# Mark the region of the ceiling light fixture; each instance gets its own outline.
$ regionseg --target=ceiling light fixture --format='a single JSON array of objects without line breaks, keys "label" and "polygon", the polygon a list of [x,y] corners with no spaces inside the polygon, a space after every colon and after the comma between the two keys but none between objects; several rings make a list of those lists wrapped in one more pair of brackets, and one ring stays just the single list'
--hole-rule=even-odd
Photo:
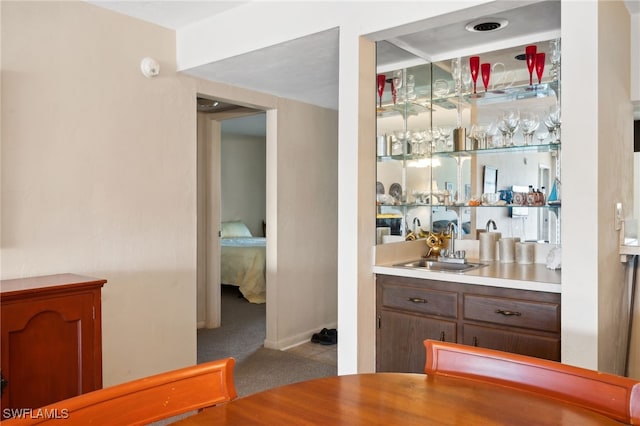
[{"label": "ceiling light fixture", "polygon": [[470,22],[466,24],[465,29],[471,32],[488,32],[497,31],[507,26],[509,22],[505,19],[501,18],[481,18]]}]

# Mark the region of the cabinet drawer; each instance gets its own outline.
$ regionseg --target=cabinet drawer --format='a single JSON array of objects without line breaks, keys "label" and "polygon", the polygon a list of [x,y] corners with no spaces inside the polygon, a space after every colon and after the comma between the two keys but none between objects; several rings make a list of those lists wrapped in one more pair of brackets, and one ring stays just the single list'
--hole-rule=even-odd
[{"label": "cabinet drawer", "polygon": [[540,302],[510,298],[464,294],[464,319],[487,322],[496,324],[519,327],[551,332],[560,332],[560,305],[556,303]]},{"label": "cabinet drawer", "polygon": [[557,361],[560,361],[560,337],[551,335],[549,336],[539,335],[522,332],[513,332],[502,329],[465,324],[464,323],[461,341],[463,344],[525,355]]},{"label": "cabinet drawer", "polygon": [[401,309],[425,314],[441,316],[451,318],[457,318],[457,293],[412,287],[403,287],[391,285],[382,285],[382,306],[387,307]]}]

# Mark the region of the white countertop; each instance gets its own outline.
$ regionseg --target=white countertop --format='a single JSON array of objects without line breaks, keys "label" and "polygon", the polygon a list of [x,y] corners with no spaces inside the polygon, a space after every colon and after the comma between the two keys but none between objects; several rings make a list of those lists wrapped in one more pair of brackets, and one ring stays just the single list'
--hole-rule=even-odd
[{"label": "white countertop", "polygon": [[[486,264],[486,266],[460,273],[454,272],[441,272],[392,266],[401,263],[405,263],[419,259],[424,253],[424,242],[414,241],[380,246],[376,247],[376,263],[373,267],[373,273],[396,276],[471,284],[508,288],[556,293],[561,293],[561,270],[552,270],[547,268],[545,263],[537,263],[526,265],[514,263],[487,262],[469,257],[468,262]],[[470,251],[474,254],[478,252]],[[472,247],[463,247],[468,249]]]},{"label": "white countertop", "polygon": [[397,276],[480,285],[557,293],[561,293],[561,275],[560,270],[551,270],[540,264],[522,265],[514,263],[482,262],[472,259],[468,261],[475,263],[484,263],[488,265],[462,273],[446,272],[439,272],[401,267],[395,267],[391,265],[376,265],[373,269],[374,273]]}]

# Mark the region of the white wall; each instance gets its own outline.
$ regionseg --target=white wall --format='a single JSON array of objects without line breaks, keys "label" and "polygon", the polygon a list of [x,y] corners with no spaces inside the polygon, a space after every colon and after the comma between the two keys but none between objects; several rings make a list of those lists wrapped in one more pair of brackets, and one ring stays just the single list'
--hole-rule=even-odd
[{"label": "white wall", "polygon": [[243,135],[224,133],[224,121],[221,147],[221,182],[222,186],[221,197],[221,221],[242,220],[250,230],[253,236],[260,237],[264,236],[262,224],[266,217],[266,138]]},{"label": "white wall", "polygon": [[[338,26],[340,30],[339,159],[339,200],[340,204],[339,245],[339,327],[344,338],[339,348],[339,372],[371,371],[375,367],[372,301],[374,297],[373,259],[371,247],[376,239],[368,227],[367,204],[373,219],[374,212],[375,152],[367,149],[368,144],[374,147],[375,134],[369,134],[376,118],[362,112],[372,103],[367,89],[375,85],[375,69],[370,66],[369,45],[359,40],[359,36],[370,35],[372,40],[384,39],[417,26],[424,20],[485,3],[491,6],[496,2],[447,2],[434,0],[407,4],[406,8],[391,2],[342,3],[338,2],[314,3],[313,13],[309,13],[308,4],[254,2],[233,10],[246,25],[243,39],[220,46],[217,40],[237,21],[233,14],[206,20],[178,33],[178,60],[181,69],[186,69]],[[625,167],[609,168],[618,156],[621,142],[602,135],[609,132],[618,132],[620,124],[600,120],[598,105],[603,95],[597,88],[609,78],[598,55],[603,55],[595,28],[602,32],[616,23],[599,22],[598,7],[618,7],[622,2],[562,2],[563,76],[563,208],[563,360],[568,363],[594,368],[598,367],[600,358],[608,358],[613,348],[597,349],[606,342],[599,340],[601,311],[610,307],[610,303],[600,299],[599,280],[604,280],[603,289],[607,289],[621,274],[622,266],[611,259],[615,251],[610,242],[617,240],[607,225],[613,211],[610,205],[611,197],[620,198],[627,195],[620,184],[625,178],[629,181],[626,165],[631,156],[620,159]],[[610,188],[610,194],[603,198],[594,188]],[[594,239],[594,230],[601,230],[601,226],[606,228],[599,239]],[[608,368],[614,364],[607,360],[602,365]],[[585,46],[589,46],[590,55],[584,55]],[[607,329],[614,323],[607,320]],[[465,9],[472,15],[474,9]]]},{"label": "white wall", "polygon": [[[338,124],[336,111],[285,99],[279,99],[275,126],[278,130],[277,148],[270,144],[271,138],[267,135],[267,224],[268,228],[267,249],[267,325],[265,346],[280,349],[308,341],[313,333],[324,327],[334,328],[337,324],[337,229],[338,211],[337,198],[338,180],[337,176],[338,150],[337,138]],[[270,131],[269,115],[267,115],[267,131]]]},{"label": "white wall", "polygon": [[[2,40],[1,279],[70,272],[108,279],[103,291],[103,358],[104,386],[196,363],[197,167],[197,128],[196,97],[201,94],[268,111],[274,117],[279,109],[282,119],[272,125],[267,141],[267,152],[282,154],[268,174],[278,173],[281,186],[272,189],[273,204],[267,213],[267,222],[273,223],[274,243],[279,235],[285,247],[268,253],[270,303],[266,314],[281,321],[267,335],[275,346],[335,320],[337,245],[337,113],[271,96],[176,74],[174,32],[82,2],[0,2]],[[140,60],[149,55],[161,64],[160,76],[149,80],[140,73]],[[316,158],[308,164],[301,162],[307,149]],[[308,131],[320,130],[315,138],[306,138]],[[280,316],[295,301],[296,309]],[[299,143],[306,140],[312,148]]]},{"label": "white wall", "polygon": [[[105,385],[195,363],[195,160],[195,90],[190,81],[175,74],[174,32],[107,11],[83,2],[2,2],[2,260],[2,279],[69,272],[108,279],[103,291],[103,360]],[[161,63],[161,75],[149,80],[140,73],[140,59],[151,55]]]}]

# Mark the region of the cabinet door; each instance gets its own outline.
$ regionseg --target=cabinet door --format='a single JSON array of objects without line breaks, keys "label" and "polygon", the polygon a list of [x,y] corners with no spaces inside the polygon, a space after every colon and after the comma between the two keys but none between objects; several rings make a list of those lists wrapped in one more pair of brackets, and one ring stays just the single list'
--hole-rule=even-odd
[{"label": "cabinet door", "polygon": [[423,373],[426,357],[423,341],[427,339],[442,340],[450,342],[456,342],[456,323],[452,321],[445,321],[413,315],[384,310],[378,312],[379,326],[377,336],[377,355],[376,368],[378,372],[398,372]]},{"label": "cabinet door", "polygon": [[84,292],[78,294],[47,297],[4,304],[1,311],[2,329],[2,372],[8,383],[2,399],[2,408],[36,408],[89,391],[101,388],[101,371],[97,371],[96,365],[101,365],[101,360],[97,360],[95,322],[94,316],[96,299],[96,292]]},{"label": "cabinet door", "polygon": [[560,338],[533,334],[512,330],[487,327],[469,324],[463,324],[463,330],[462,343],[468,345],[498,350],[552,360],[556,361],[560,361]]}]

